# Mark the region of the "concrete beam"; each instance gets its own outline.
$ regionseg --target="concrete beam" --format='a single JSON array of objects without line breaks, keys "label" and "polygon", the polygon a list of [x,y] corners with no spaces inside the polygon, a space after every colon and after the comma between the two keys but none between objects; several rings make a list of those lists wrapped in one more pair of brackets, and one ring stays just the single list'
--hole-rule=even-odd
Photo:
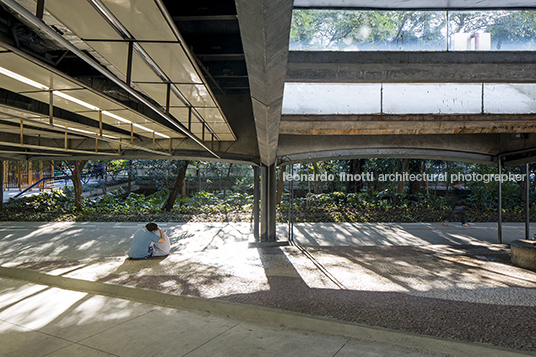
[{"label": "concrete beam", "polygon": [[536,52],[493,52],[489,51],[473,52],[410,52],[388,51],[332,52],[323,51],[317,52],[290,51],[288,61],[288,67],[286,81],[291,82],[299,82],[380,83],[536,83]]},{"label": "concrete beam", "polygon": [[236,5],[251,91],[257,138],[261,160],[265,165],[270,166],[275,162],[278,141],[280,117],[287,62],[290,28],[293,4],[293,0],[236,0]]},{"label": "concrete beam", "polygon": [[463,152],[446,150],[412,149],[387,148],[385,149],[353,149],[339,150],[316,152],[287,155],[279,159],[279,164],[288,164],[332,160],[342,160],[358,158],[360,159],[371,158],[394,158],[442,160],[451,161],[456,161],[477,163],[491,165],[495,165],[496,160],[495,156]]},{"label": "concrete beam", "polygon": [[515,115],[483,115],[479,114],[459,115],[439,115],[423,114],[421,115],[283,115],[280,127],[280,134],[305,135],[381,135],[404,134],[466,134],[489,133],[536,133],[536,115],[531,114]]},{"label": "concrete beam", "polygon": [[420,135],[363,135],[359,136],[353,135],[342,136],[336,135],[292,135],[280,134],[278,156],[279,162],[314,161],[332,159],[363,158],[381,157],[386,158],[423,158],[486,163],[492,163],[495,156],[501,153],[501,136],[506,134]]}]

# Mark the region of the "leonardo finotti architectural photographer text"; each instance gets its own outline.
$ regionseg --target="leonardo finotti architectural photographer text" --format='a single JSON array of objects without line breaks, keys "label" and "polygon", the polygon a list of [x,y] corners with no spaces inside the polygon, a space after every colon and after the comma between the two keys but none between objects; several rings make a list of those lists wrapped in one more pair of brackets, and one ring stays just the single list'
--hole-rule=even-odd
[{"label": "leonardo finotti architectural photographer text", "polygon": [[464,182],[480,182],[487,183],[491,182],[524,181],[527,174],[512,174],[514,173],[503,174],[460,173],[448,174],[447,173],[433,174],[424,173],[416,174],[412,174],[405,172],[401,173],[381,174],[376,175],[371,172],[356,174],[350,174],[343,172],[336,174],[332,173],[314,174],[292,174],[284,173],[284,180],[297,182],[318,181],[333,181],[337,180],[342,182],[355,181],[371,182],[375,181],[386,182],[412,181],[433,182],[437,181],[454,183],[459,181]]}]

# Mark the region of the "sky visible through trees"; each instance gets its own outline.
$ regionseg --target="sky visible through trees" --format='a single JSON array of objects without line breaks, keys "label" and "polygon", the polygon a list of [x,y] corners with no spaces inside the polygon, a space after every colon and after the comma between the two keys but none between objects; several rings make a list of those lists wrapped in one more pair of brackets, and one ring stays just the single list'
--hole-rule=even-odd
[{"label": "sky visible through trees", "polygon": [[387,11],[314,10],[294,10],[290,39],[290,50],[321,50],[344,51],[373,50],[423,50],[442,51],[453,48],[452,43],[454,34],[489,33],[491,38],[490,50],[536,50],[536,12],[531,11]]}]

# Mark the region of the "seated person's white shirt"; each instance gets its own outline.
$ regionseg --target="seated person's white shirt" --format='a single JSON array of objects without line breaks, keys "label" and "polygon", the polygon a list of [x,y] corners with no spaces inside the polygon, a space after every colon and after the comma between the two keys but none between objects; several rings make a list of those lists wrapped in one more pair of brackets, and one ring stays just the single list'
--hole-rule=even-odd
[{"label": "seated person's white shirt", "polygon": [[170,241],[168,237],[164,233],[164,237],[165,241],[162,243],[156,243],[158,242],[153,243],[153,252],[152,256],[165,256],[170,254]]}]

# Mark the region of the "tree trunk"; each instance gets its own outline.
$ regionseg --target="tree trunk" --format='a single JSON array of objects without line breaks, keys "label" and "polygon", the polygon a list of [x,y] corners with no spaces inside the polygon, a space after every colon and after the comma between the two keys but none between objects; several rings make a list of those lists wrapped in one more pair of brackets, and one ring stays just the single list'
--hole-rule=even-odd
[{"label": "tree trunk", "polygon": [[[409,163],[409,159],[401,159],[401,174],[403,174],[408,171]],[[400,194],[404,193],[405,180],[400,180],[398,183],[397,189],[396,193]]]},{"label": "tree trunk", "polygon": [[278,184],[276,198],[276,205],[280,204],[281,203],[284,185],[284,173],[286,169],[286,165],[285,167],[284,165],[280,167],[278,180]]},{"label": "tree trunk", "polygon": [[[410,174],[418,174],[422,173],[422,167],[421,163],[417,160],[411,160],[409,163],[409,170],[408,170]],[[411,195],[414,195],[421,191],[421,181],[413,180],[414,181],[409,181],[409,192],[407,192]]]},{"label": "tree trunk", "polygon": [[[349,174],[353,176],[357,174],[362,174],[365,161],[364,159],[349,159]],[[346,183],[346,193],[357,193],[362,191],[364,184],[363,180],[358,181],[354,181],[348,180]]]},{"label": "tree trunk", "polygon": [[82,195],[82,184],[80,179],[82,171],[84,167],[88,160],[75,160],[74,163],[74,170],[71,169],[67,162],[67,166],[71,172],[70,178],[73,184],[74,195],[74,199],[75,211],[81,211],[82,209],[81,199]]},{"label": "tree trunk", "polygon": [[320,188],[320,183],[318,179],[319,170],[318,165],[315,161],[313,164],[314,182],[314,192],[315,194],[319,194],[322,193],[321,186]]},{"label": "tree trunk", "polygon": [[176,199],[179,194],[182,190],[189,161],[183,161],[183,164],[177,175],[173,188],[170,193],[168,198],[162,207],[161,211],[167,211],[168,213],[172,209]]},{"label": "tree trunk", "polygon": [[226,196],[226,192],[230,175],[232,166],[233,166],[233,163],[230,163],[228,167],[225,183],[225,185],[223,191],[223,197],[225,198]]}]

